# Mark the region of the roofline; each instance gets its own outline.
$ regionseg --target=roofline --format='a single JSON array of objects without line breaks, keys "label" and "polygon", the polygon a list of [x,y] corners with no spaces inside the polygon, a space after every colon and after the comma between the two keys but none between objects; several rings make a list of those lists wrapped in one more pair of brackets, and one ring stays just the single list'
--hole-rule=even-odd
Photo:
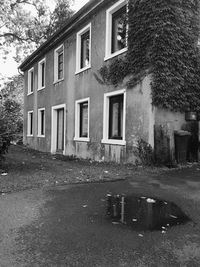
[{"label": "roofline", "polygon": [[97,8],[106,3],[108,3],[112,0],[90,0],[90,1],[71,17],[61,29],[56,32],[46,41],[36,50],[22,62],[18,68],[22,71],[24,71],[28,69],[30,65],[32,65],[39,58],[43,56],[45,52],[49,51],[52,48],[57,44],[63,40],[66,35],[68,35],[72,32],[74,28],[86,19],[94,12],[95,12]]}]

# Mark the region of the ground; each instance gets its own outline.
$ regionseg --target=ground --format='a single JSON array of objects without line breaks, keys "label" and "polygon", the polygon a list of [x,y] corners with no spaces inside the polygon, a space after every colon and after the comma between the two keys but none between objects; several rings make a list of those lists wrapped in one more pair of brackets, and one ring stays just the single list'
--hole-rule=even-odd
[{"label": "ground", "polygon": [[[199,266],[200,258],[200,165],[196,164],[184,166],[175,169],[159,168],[149,168],[145,169],[128,165],[106,164],[79,160],[37,152],[22,146],[12,146],[6,160],[0,168],[0,213],[0,267],[49,266],[118,267],[122,266],[129,267],[163,267],[174,266],[187,267]],[[175,202],[192,220],[186,224],[172,227],[165,233],[158,231],[137,232],[123,225],[114,224],[105,216],[106,204],[105,197],[107,192],[130,194],[160,198]]]}]

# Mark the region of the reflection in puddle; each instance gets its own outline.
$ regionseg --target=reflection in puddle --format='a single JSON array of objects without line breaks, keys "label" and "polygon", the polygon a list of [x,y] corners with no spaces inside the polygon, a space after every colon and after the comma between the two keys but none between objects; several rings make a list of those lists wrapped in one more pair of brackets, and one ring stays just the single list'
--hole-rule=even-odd
[{"label": "reflection in puddle", "polygon": [[112,223],[115,224],[122,223],[131,226],[135,230],[161,230],[164,234],[168,228],[174,225],[182,224],[190,220],[182,211],[176,204],[167,201],[145,197],[136,197],[132,195],[125,196],[121,195],[117,195],[107,194],[107,215],[112,218]]}]

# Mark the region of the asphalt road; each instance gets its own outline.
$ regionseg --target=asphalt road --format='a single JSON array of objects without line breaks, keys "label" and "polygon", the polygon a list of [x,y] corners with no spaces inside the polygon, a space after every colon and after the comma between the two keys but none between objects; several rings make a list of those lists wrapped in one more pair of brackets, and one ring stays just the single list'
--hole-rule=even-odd
[{"label": "asphalt road", "polygon": [[[130,267],[163,266],[176,266],[187,267],[199,266],[200,262],[200,220],[199,216],[200,212],[200,189],[199,174],[191,169],[186,170],[182,169],[159,177],[135,179],[125,181],[57,186],[0,195],[0,267],[49,266],[117,267],[122,266]],[[123,225],[113,224],[105,215],[106,207],[105,196],[108,191],[116,193],[134,194],[140,196],[162,197],[164,199],[173,201],[181,207],[192,220],[188,224],[173,227],[164,234],[160,231],[137,232]],[[185,180],[184,177],[191,176],[193,172],[193,180]]]}]

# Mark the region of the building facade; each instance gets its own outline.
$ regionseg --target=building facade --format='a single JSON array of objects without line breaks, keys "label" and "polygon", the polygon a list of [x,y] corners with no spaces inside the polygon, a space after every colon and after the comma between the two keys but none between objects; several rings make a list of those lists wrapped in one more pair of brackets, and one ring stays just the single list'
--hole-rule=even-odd
[{"label": "building facade", "polygon": [[[127,40],[126,9],[127,1],[123,0],[114,1],[110,0],[92,0],[71,18],[69,22],[61,30],[55,34],[28,58],[21,64],[20,68],[24,73],[25,77],[24,92],[24,143],[37,150],[54,153],[61,153],[65,155],[73,156],[100,161],[111,161],[127,163],[134,163],[137,158],[136,147],[138,139],[142,139],[154,148],[154,129],[156,124],[166,124],[172,136],[174,130],[179,129],[184,118],[182,114],[171,115],[166,110],[161,112],[151,105],[151,76],[147,76],[142,82],[133,88],[126,89],[126,80],[116,87],[99,82],[98,77],[100,68],[104,65],[109,64],[118,57],[123,57],[127,51]],[[170,145],[173,151],[173,137]]]}]

